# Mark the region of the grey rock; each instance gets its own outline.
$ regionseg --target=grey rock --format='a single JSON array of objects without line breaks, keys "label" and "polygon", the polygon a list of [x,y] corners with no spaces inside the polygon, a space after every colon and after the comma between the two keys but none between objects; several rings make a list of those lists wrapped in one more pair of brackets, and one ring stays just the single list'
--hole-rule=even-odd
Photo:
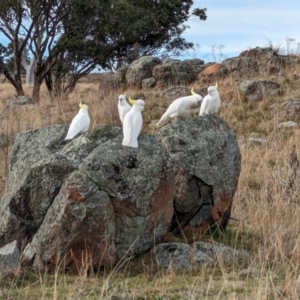
[{"label": "grey rock", "polygon": [[176,270],[181,269],[190,269],[192,266],[192,248],[188,244],[182,243],[160,243],[154,247],[154,252],[156,259],[158,265],[163,268],[172,268]]},{"label": "grey rock", "polygon": [[240,53],[239,57],[245,57],[254,59],[258,63],[261,74],[266,75],[274,75],[278,76],[282,74],[288,67],[294,66],[300,63],[300,58],[295,55],[282,55],[270,47],[260,48],[262,47],[257,47],[245,51]]},{"label": "grey rock", "polygon": [[228,222],[231,210],[232,201],[238,181],[241,168],[241,157],[239,147],[235,135],[224,120],[215,115],[209,115],[204,117],[190,118],[175,121],[161,128],[157,133],[157,137],[164,145],[167,149],[173,161],[175,170],[176,196],[174,202],[175,213],[171,228],[174,232],[178,232],[188,224],[194,227],[198,227],[203,230],[217,226],[225,228]]},{"label": "grey rock", "polygon": [[259,72],[259,66],[257,62],[251,57],[232,57],[234,58],[229,58],[223,61],[222,60],[222,65],[224,65],[227,69],[230,74],[240,76],[238,77],[244,76],[246,77],[253,76],[257,75]]},{"label": "grey rock", "polygon": [[174,184],[174,172],[171,159],[163,145],[152,136],[140,135],[138,149],[122,147],[122,127],[104,126],[79,136],[68,143],[63,142],[68,126],[51,126],[21,133],[17,136],[9,165],[8,184],[8,192],[0,200],[0,246],[17,239],[23,254],[22,259],[25,265],[33,263],[38,269],[54,269],[64,260],[63,266],[74,272],[81,272],[84,268],[80,264],[83,253],[90,258],[88,267],[97,267],[114,264],[126,254],[131,255],[139,254],[151,248],[155,241],[160,241],[169,228],[173,214]]},{"label": "grey rock", "polygon": [[243,81],[239,81],[238,84],[238,89],[240,94],[243,99],[250,101],[258,101],[262,100],[265,96],[275,96],[280,94],[280,86],[278,83],[271,81],[259,81],[249,80],[245,80]]},{"label": "grey rock", "polygon": [[20,253],[17,242],[15,239],[14,241],[0,248],[0,279],[2,279],[8,276],[16,276],[20,268]]},{"label": "grey rock", "polygon": [[32,98],[25,96],[20,96],[16,98],[9,99],[6,101],[6,105],[5,108],[16,107],[26,105],[34,105],[34,100],[33,102]]},{"label": "grey rock", "polygon": [[249,259],[250,257],[249,253],[244,250],[237,250],[227,246],[225,246],[221,244],[216,242],[208,243],[200,241],[201,242],[195,242],[193,245],[197,251],[201,251],[203,252],[213,259],[213,261],[218,262],[216,261],[221,260],[225,263],[233,263],[236,259],[240,259],[245,260]]},{"label": "grey rock", "polygon": [[268,141],[264,139],[260,138],[249,138],[245,139],[238,141],[241,143],[245,143],[249,145],[250,146],[266,146],[268,145]]},{"label": "grey rock", "polygon": [[201,241],[200,242],[196,242],[191,245],[184,243],[160,243],[155,246],[153,250],[158,266],[167,269],[173,269],[177,270],[186,269],[190,269],[196,267],[209,266],[213,266],[222,262],[222,263],[231,264],[237,261],[247,261],[250,257],[249,253],[244,250],[237,250],[227,246],[214,242],[209,243]]},{"label": "grey rock", "polygon": [[297,123],[293,121],[285,121],[287,122],[282,122],[278,124],[278,128],[293,128],[297,126]]},{"label": "grey rock", "polygon": [[285,114],[289,116],[294,116],[299,114],[300,110],[300,100],[298,99],[292,99],[287,102],[283,104],[283,106],[285,109]]},{"label": "grey rock", "polygon": [[[82,163],[78,169],[94,181],[95,181],[101,190],[107,193],[111,200],[114,208],[115,214],[116,233],[115,238],[117,256],[120,260],[128,250],[130,253],[137,254],[145,251],[152,247],[154,242],[160,240],[169,229],[171,219],[173,215],[174,183],[174,172],[172,162],[170,157],[166,150],[153,136],[141,135],[139,139],[139,148],[135,149],[126,147],[120,147],[122,138],[108,141],[104,144],[98,146]],[[102,153],[106,153],[105,157],[101,157]]]},{"label": "grey rock", "polygon": [[173,59],[166,59],[159,64],[154,67],[152,71],[153,77],[157,80],[156,87],[163,89],[173,85],[187,85],[191,83],[196,80],[200,70],[204,62],[198,59],[192,60],[186,60],[182,61]]},{"label": "grey rock", "polygon": [[130,64],[126,73],[126,78],[127,86],[131,88],[142,88],[142,81],[145,79],[152,77],[152,69],[162,61],[159,58],[150,56],[144,56],[134,61]]},{"label": "grey rock", "polygon": [[174,100],[178,98],[186,96],[191,94],[191,92],[189,88],[185,86],[171,86],[162,92],[162,96],[170,100]]},{"label": "grey rock", "polygon": [[147,78],[143,80],[142,81],[142,87],[143,89],[147,89],[151,88],[155,86],[156,80],[154,77],[149,77],[151,78]]}]

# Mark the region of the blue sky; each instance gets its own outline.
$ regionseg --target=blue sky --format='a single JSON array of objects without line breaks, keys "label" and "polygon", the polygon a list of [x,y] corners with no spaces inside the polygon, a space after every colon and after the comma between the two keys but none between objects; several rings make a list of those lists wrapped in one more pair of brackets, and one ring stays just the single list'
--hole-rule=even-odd
[{"label": "blue sky", "polygon": [[[295,40],[289,42],[289,52],[296,52],[298,47],[300,47],[300,0],[252,0],[248,1],[242,0],[194,0],[194,7],[207,8],[207,21],[201,21],[191,18],[187,23],[190,27],[183,35],[187,41],[192,41],[195,45],[195,49],[183,54],[180,58],[200,58],[206,61],[217,61],[221,62],[223,59],[236,56],[243,51],[257,46],[264,47],[271,43],[275,46],[281,46],[283,52],[286,54],[287,48],[287,39]],[[0,33],[0,43],[7,44],[7,39]]]},{"label": "blue sky", "polygon": [[266,47],[270,42],[275,46],[280,45],[285,55],[287,48],[287,38],[295,40],[289,42],[289,52],[296,52],[298,47],[300,47],[300,0],[287,0],[283,1],[275,0],[253,0],[249,1],[241,0],[194,0],[194,7],[207,8],[207,21],[198,21],[191,18],[187,24],[191,27],[183,35],[187,40],[200,45],[200,47],[196,47],[195,51],[190,51],[182,57],[186,58],[198,57],[210,62],[214,55],[218,61],[231,57],[236,56],[243,51],[257,46]]}]

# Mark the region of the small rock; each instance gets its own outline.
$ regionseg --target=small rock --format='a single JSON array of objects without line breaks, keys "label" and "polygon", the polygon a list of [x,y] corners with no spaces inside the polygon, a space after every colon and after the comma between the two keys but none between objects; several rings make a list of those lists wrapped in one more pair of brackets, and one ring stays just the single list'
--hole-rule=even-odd
[{"label": "small rock", "polygon": [[11,99],[9,99],[6,101],[6,105],[5,108],[20,106],[27,105],[34,105],[34,101],[29,97],[25,96],[19,96],[19,97]]},{"label": "small rock", "polygon": [[242,143],[246,142],[248,145],[252,146],[256,146],[256,145],[260,146],[264,146],[268,145],[268,141],[264,139],[260,138],[246,138],[248,139],[243,139],[238,142]]},{"label": "small rock", "polygon": [[282,104],[283,108],[285,105],[285,111],[286,115],[295,115],[299,114],[300,110],[300,100],[296,99],[292,99]]},{"label": "small rock", "polygon": [[208,243],[200,241],[201,242],[196,242],[193,244],[197,251],[201,251],[205,253],[215,261],[219,260],[220,259],[225,263],[233,263],[235,259],[248,259],[250,256],[246,251],[242,250],[237,250],[227,246],[220,244],[216,242]]},{"label": "small rock", "polygon": [[281,122],[278,126],[278,128],[290,128],[298,126],[296,125],[298,124],[292,121],[287,121],[285,122]]},{"label": "small rock", "polygon": [[173,100],[174,100],[181,97],[187,96],[191,94],[191,92],[189,88],[185,86],[172,86],[170,87],[164,91],[163,90],[162,96],[168,99]]},{"label": "small rock", "polygon": [[249,80],[245,80],[243,81],[239,81],[238,84],[238,89],[242,98],[246,100],[253,101],[258,101],[262,100],[264,96],[273,96],[278,95],[280,90],[280,86],[278,83],[271,81],[259,81]]},{"label": "small rock", "polygon": [[154,77],[149,77],[151,78],[147,78],[143,80],[142,81],[142,88],[145,89],[151,88],[155,86],[156,80]]},{"label": "small rock", "polygon": [[0,249],[0,277],[1,279],[11,275],[13,276],[17,275],[18,271],[20,267],[20,253],[18,247],[17,241],[15,239],[14,241],[8,244],[1,248]]}]

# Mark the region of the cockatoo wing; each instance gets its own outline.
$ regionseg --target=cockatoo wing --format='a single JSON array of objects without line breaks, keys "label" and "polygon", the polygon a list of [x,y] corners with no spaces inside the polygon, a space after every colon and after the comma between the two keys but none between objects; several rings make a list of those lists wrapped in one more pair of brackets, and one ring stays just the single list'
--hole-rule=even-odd
[{"label": "cockatoo wing", "polygon": [[202,101],[200,109],[200,111],[199,115],[201,116],[205,114],[206,112],[207,107],[209,102],[210,96],[208,95],[206,95]]},{"label": "cockatoo wing", "polygon": [[126,103],[122,105],[120,104],[118,104],[118,110],[120,119],[123,124],[125,116],[131,109],[131,107],[126,101]]},{"label": "cockatoo wing", "polygon": [[66,137],[65,140],[72,139],[78,134],[82,132],[84,132],[88,130],[90,123],[90,119],[88,115],[86,114],[82,114],[78,113],[73,119],[70,126]]},{"label": "cockatoo wing", "polygon": [[176,99],[178,100],[173,101],[169,106],[166,111],[161,118],[155,125],[159,127],[162,126],[167,123],[167,122],[170,118],[174,118],[174,117],[178,116],[178,108],[180,105],[182,101],[177,101],[181,99]]}]

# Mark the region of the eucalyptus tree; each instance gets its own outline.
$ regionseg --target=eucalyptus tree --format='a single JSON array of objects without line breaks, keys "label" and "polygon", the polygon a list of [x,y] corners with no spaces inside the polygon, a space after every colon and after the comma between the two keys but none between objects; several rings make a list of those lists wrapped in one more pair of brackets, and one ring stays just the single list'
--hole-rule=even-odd
[{"label": "eucalyptus tree", "polygon": [[[193,44],[185,40],[182,36],[187,27],[185,23],[190,16],[189,12],[193,4],[192,0],[183,1],[177,0],[82,0],[1,0],[0,8],[0,32],[8,38],[13,45],[14,69],[13,74],[10,73],[4,59],[0,55],[0,65],[6,77],[16,89],[18,95],[24,95],[21,78],[21,65],[26,71],[28,82],[33,78],[33,101],[39,101],[40,88],[44,79],[52,97],[66,97],[74,88],[78,80],[96,69],[115,69],[123,64],[127,64],[140,56],[157,54],[164,55],[177,54],[193,46]],[[206,9],[196,8],[192,14],[202,20],[206,20]]]}]

